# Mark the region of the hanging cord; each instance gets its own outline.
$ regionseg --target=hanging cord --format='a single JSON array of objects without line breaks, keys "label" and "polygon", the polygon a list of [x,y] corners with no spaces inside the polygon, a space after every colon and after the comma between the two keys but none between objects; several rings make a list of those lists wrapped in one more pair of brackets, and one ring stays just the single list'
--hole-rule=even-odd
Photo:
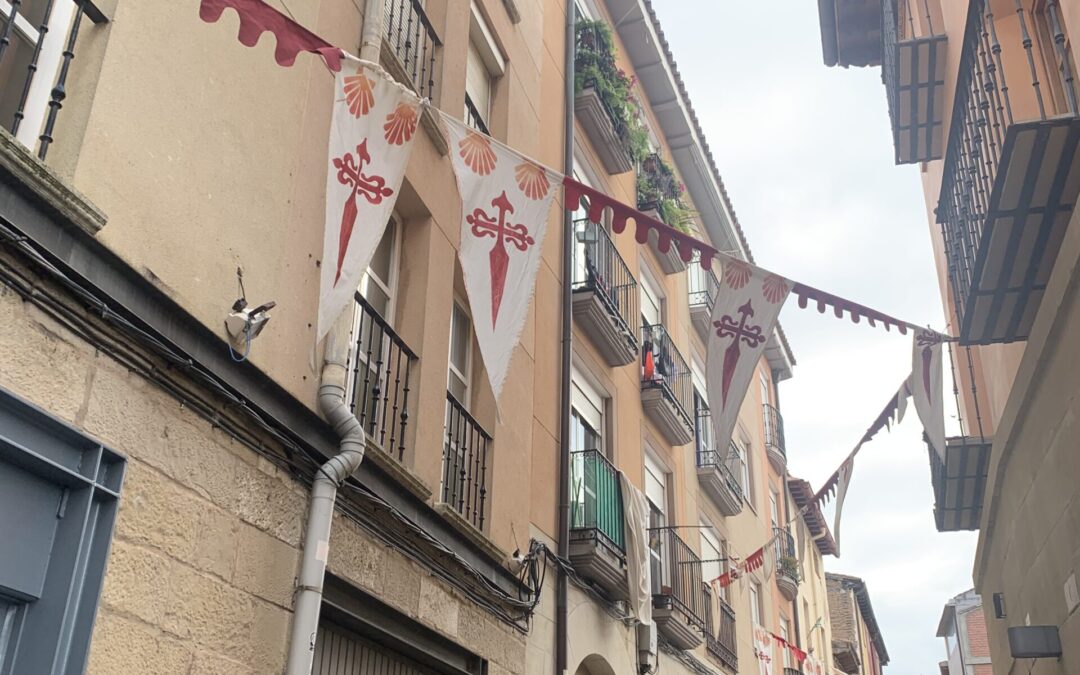
[{"label": "hanging cord", "polygon": [[975,377],[975,372],[970,346],[965,346],[969,375],[971,382],[971,388],[977,425],[981,442],[985,442],[985,435],[982,422]]}]

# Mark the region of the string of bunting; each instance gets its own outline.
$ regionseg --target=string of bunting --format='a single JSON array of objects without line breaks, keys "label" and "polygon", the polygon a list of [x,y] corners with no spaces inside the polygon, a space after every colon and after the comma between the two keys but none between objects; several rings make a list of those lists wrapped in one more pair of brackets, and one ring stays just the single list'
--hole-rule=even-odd
[{"label": "string of bunting", "polygon": [[[339,72],[346,53],[297,23],[262,0],[200,0],[200,17],[209,24],[218,21],[226,8],[233,8],[241,18],[237,39],[248,48],[255,46],[264,32],[270,32],[276,37],[275,61],[283,67],[291,67],[300,51],[318,54],[332,72]],[[642,245],[648,242],[649,232],[655,232],[659,251],[666,254],[674,244],[683,262],[691,263],[696,253],[703,268],[711,271],[713,260],[719,260],[722,264],[741,261],[705,243],[566,175],[562,180],[567,208],[572,211],[578,210],[583,196],[588,200],[588,218],[595,223],[599,223],[605,208],[612,212],[612,230],[616,233],[623,232],[629,219],[635,222],[635,240]],[[899,319],[861,304],[795,281],[791,290],[799,299],[799,306],[804,309],[813,301],[819,312],[824,313],[827,307],[832,307],[836,318],[842,318],[846,312],[856,324],[865,317],[870,326],[882,325],[887,331],[895,325],[902,335],[910,328],[918,328],[917,324]],[[563,174],[531,159],[533,165],[555,174]]]}]

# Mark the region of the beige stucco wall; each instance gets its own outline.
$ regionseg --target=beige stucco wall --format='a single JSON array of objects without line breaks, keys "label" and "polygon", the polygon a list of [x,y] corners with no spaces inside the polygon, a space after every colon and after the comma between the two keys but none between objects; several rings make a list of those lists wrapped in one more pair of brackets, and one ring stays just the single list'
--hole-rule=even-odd
[{"label": "beige stucco wall", "polygon": [[1080,333],[1080,213],[1074,212],[1012,392],[993,447],[974,575],[977,591],[986,599],[999,592],[1004,594],[1007,616],[1003,619],[986,618],[995,673],[1006,674],[1011,662],[1005,628],[1025,624],[1058,626],[1064,651],[1062,660],[1044,659],[1036,663],[1034,673],[1080,673],[1080,619],[1075,608],[1070,614],[1065,599],[1064,583],[1080,568],[1080,455],[1077,451],[1077,440],[1080,436],[1080,366],[1075,355]]}]

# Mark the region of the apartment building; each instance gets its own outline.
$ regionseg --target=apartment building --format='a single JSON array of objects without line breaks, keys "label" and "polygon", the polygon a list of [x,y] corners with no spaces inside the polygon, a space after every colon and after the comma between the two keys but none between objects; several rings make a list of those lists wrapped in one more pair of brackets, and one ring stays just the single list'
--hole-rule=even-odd
[{"label": "apartment building", "polygon": [[947,660],[940,663],[942,675],[989,675],[993,674],[986,628],[986,620],[981,599],[972,589],[952,598],[944,607],[936,635],[944,640]]},{"label": "apartment building", "polygon": [[[708,316],[718,288],[715,276],[625,232],[552,213],[531,308],[497,408],[476,345],[459,264],[460,210],[444,132],[426,111],[393,217],[356,295],[346,376],[314,337],[322,235],[326,145],[332,82],[319,59],[302,54],[289,69],[277,66],[271,37],[248,50],[235,41],[239,21],[233,10],[206,24],[194,3],[57,0],[7,4],[0,48],[3,123],[0,144],[0,535],[23,544],[19,556],[0,555],[0,672],[272,673],[286,668],[298,583],[311,490],[342,441],[323,417],[327,398],[343,398],[367,437],[365,462],[337,488],[332,534],[317,550],[327,569],[318,628],[303,642],[316,673],[632,673],[644,666],[670,672],[758,673],[755,626],[797,644],[828,643],[820,554],[829,553],[819,513],[793,521],[810,488],[789,484],[778,383],[791,376],[794,358],[780,328],[770,338],[728,449],[712,438],[703,379]],[[563,166],[564,110],[574,110],[574,177],[745,259],[753,258],[648,0],[550,1],[289,0],[285,13],[332,43],[379,60],[393,77],[444,110],[550,166]],[[627,618],[627,535],[620,474],[645,494],[654,631],[640,630]],[[237,300],[277,303],[250,350],[231,351],[222,323]],[[569,437],[560,438],[560,297],[569,284],[573,326]],[[569,494],[569,586],[565,613],[556,594],[559,567],[529,556],[535,540],[557,551],[560,495]],[[708,582],[770,540],[774,565],[715,593]],[[577,17],[574,72],[564,58],[567,10]],[[572,278],[562,278],[563,235],[572,237]],[[375,55],[360,49],[365,27],[378,27]],[[576,79],[573,102],[561,95],[566,77]],[[798,673],[787,650],[771,655]],[[570,483],[557,480],[564,450]]]},{"label": "apartment building", "polygon": [[851,675],[881,675],[883,667],[889,663],[889,656],[873,610],[866,584],[861,578],[842,574],[826,573],[826,583],[831,620],[832,640],[831,648],[836,670]]},{"label": "apartment building", "polygon": [[1076,426],[1078,325],[1075,311],[1080,238],[1074,207],[1080,188],[1080,111],[1077,104],[1076,60],[1071,37],[1080,34],[1080,5],[1050,0],[975,0],[956,2],[933,0],[819,0],[825,65],[881,66],[898,164],[917,164],[922,182],[935,262],[950,332],[960,338],[950,351],[961,434],[948,440],[944,460],[929,452],[938,530],[979,530],[979,542],[973,569],[974,590],[984,598],[997,597],[999,609],[987,626],[996,672],[1007,672],[1012,656],[1006,630],[1027,625],[1050,626],[1064,647],[1063,658],[1039,660],[1034,672],[1080,673],[1080,622],[1075,617],[1080,598],[1076,591],[1080,470],[1073,449],[1080,434]]}]

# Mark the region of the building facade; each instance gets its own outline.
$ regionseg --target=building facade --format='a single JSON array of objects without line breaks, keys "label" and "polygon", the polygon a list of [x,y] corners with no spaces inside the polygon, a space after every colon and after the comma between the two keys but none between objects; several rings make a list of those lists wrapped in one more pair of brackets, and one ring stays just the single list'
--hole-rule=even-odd
[{"label": "building facade", "polygon": [[1080,599],[1076,591],[1080,468],[1071,449],[1080,435],[1075,423],[1078,380],[1072,346],[1077,343],[1076,295],[1080,242],[1074,207],[1080,188],[1080,111],[1077,104],[1076,60],[1070,37],[1080,34],[1080,9],[1075,2],[974,0],[958,2],[861,1],[839,2],[819,1],[824,56],[827,66],[881,66],[898,164],[919,164],[942,299],[951,334],[960,337],[950,350],[961,434],[948,440],[943,461],[930,452],[938,530],[979,530],[979,542],[972,578],[981,597],[998,596],[1000,609],[987,626],[995,667],[1003,674],[1012,662],[1006,629],[1026,625],[1054,626],[1064,647],[1063,658],[1039,660],[1034,672],[1080,673],[1080,621],[1075,618]]},{"label": "building facade", "polygon": [[884,666],[889,663],[889,656],[876,620],[865,581],[857,577],[841,574],[825,573],[829,608],[832,624],[832,649],[835,670],[850,675],[880,675]]},{"label": "building facade", "polygon": [[944,638],[947,660],[940,663],[942,675],[989,675],[993,673],[988,642],[986,620],[981,599],[972,589],[951,599],[944,607],[937,631],[937,637]]},{"label": "building facade", "polygon": [[[531,308],[496,409],[475,341],[457,253],[460,210],[444,131],[425,113],[393,218],[356,295],[348,363],[337,363],[315,336],[331,82],[319,60],[303,54],[290,69],[276,66],[270,37],[248,50],[237,43],[234,11],[208,24],[191,3],[58,0],[0,7],[4,22],[0,155],[0,534],[25,543],[25,555],[0,557],[0,672],[273,673],[285,669],[297,587],[311,488],[341,440],[320,415],[324,397],[343,399],[366,434],[365,462],[338,490],[331,538],[316,552],[327,567],[318,631],[309,636],[315,673],[538,673],[619,674],[659,667],[665,672],[760,673],[753,635],[757,626],[824,657],[832,636],[825,610],[820,513],[795,519],[808,488],[789,484],[778,383],[791,376],[794,359],[780,328],[771,336],[727,449],[712,439],[703,374],[708,317],[718,286],[713,275],[625,232],[552,214]],[[334,44],[376,59],[400,82],[493,137],[551,166],[562,166],[566,109],[574,112],[574,177],[745,259],[753,258],[648,0],[451,2],[308,0],[288,2],[287,14]],[[648,498],[646,533],[655,632],[637,628],[627,615],[627,526],[619,484],[623,477]],[[277,303],[250,351],[230,351],[222,323],[237,299]],[[569,436],[560,439],[560,296],[570,285],[573,322]],[[722,590],[708,583],[770,540],[772,565]],[[569,495],[569,560],[554,566],[535,544],[558,550],[560,499]],[[577,16],[575,72],[564,57],[567,11]],[[557,602],[555,577],[566,564],[571,571],[565,615]],[[572,237],[572,278],[561,277],[564,236]],[[798,672],[788,650],[770,656]],[[567,77],[575,79],[574,101],[562,95]],[[570,484],[557,478],[565,450]]]}]

